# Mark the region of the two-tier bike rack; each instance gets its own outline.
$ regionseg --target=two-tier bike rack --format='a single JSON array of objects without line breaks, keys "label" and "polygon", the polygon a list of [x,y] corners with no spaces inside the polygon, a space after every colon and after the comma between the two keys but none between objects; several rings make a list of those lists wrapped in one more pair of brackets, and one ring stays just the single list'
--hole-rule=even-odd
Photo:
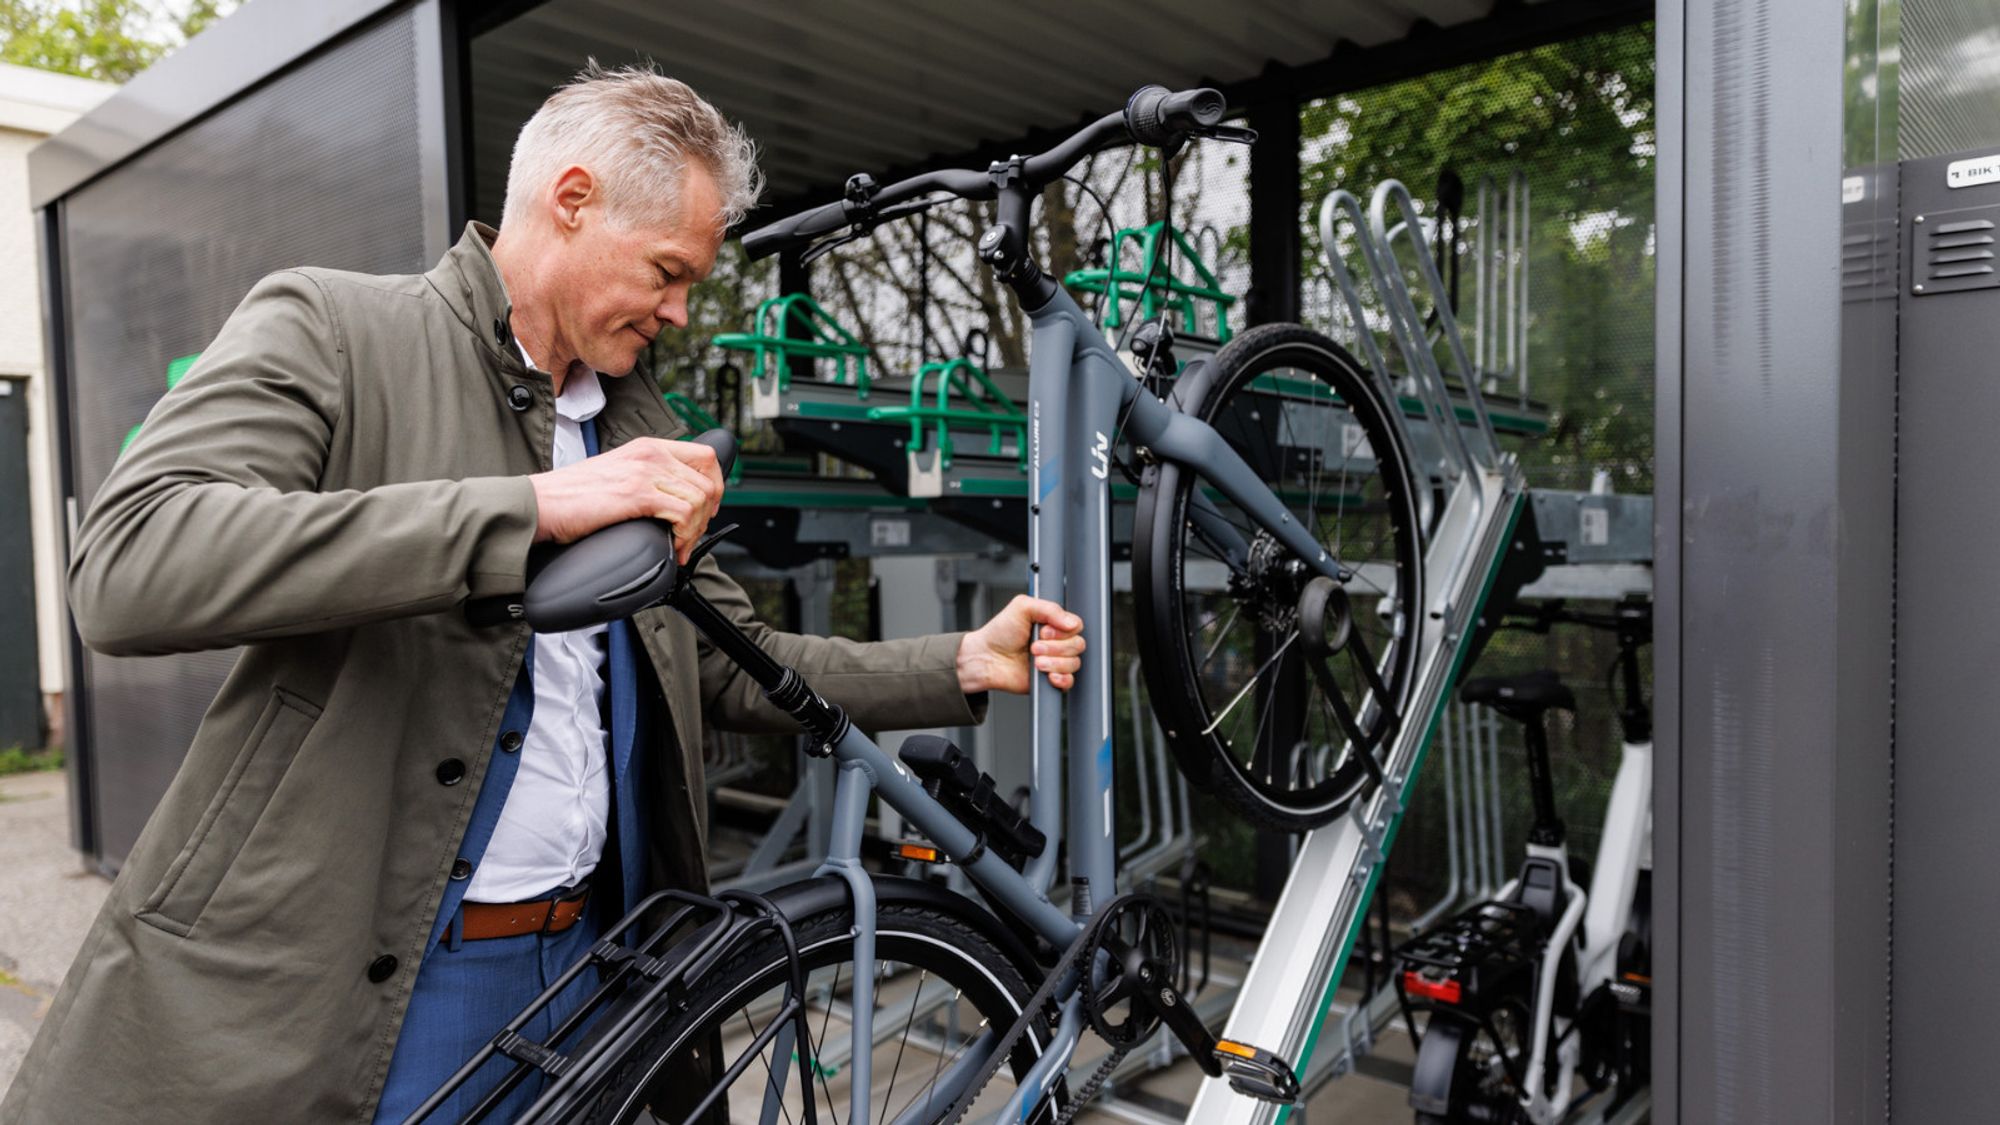
[{"label": "two-tier bike rack", "polygon": [[[1263,1044],[1290,1060],[1308,1086],[1328,1068],[1314,1065],[1334,1004],[1334,994],[1364,922],[1419,769],[1445,711],[1476,620],[1497,576],[1526,498],[1525,480],[1513,456],[1501,452],[1470,360],[1408,190],[1392,179],[1377,187],[1366,214],[1353,194],[1336,190],[1322,205],[1319,222],[1326,264],[1355,327],[1354,342],[1390,402],[1413,394],[1422,402],[1421,418],[1397,411],[1430,478],[1433,501],[1425,510],[1423,562],[1426,594],[1418,672],[1400,729],[1387,753],[1383,784],[1344,817],[1307,835],[1225,1025],[1226,1037]],[[1289,1109],[1236,1096],[1224,1081],[1204,1080],[1187,1119],[1196,1125],[1258,1125],[1283,1120]],[[1352,1055],[1351,1027],[1357,1018],[1369,1034],[1366,1005],[1341,1027],[1348,1042],[1332,1053],[1341,1068]],[[1347,245],[1360,257],[1374,301],[1366,300],[1343,251]],[[1385,331],[1402,363],[1393,373],[1375,337]],[[1411,278],[1429,300],[1431,321],[1419,314]],[[1459,384],[1456,404],[1446,377]]]}]

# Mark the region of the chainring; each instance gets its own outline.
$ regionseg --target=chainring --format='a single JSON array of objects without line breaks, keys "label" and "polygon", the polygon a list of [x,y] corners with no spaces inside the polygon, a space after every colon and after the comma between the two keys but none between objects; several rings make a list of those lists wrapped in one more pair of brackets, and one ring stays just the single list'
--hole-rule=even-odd
[{"label": "chainring", "polygon": [[1133,894],[1116,899],[1097,928],[1093,948],[1087,953],[1083,1006],[1093,1030],[1115,1049],[1127,1049],[1147,1039],[1159,1028],[1161,1020],[1154,1012],[1153,994],[1179,979],[1180,963],[1176,926],[1162,902],[1150,896]]}]

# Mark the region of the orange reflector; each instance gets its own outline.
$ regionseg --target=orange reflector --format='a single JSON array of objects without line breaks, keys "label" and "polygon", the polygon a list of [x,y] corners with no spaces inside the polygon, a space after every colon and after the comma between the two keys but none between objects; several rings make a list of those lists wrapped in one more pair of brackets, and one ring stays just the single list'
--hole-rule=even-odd
[{"label": "orange reflector", "polygon": [[913,844],[900,844],[897,849],[897,854],[904,859],[928,863],[936,863],[940,861],[940,854],[937,848]]},{"label": "orange reflector", "polygon": [[1627,972],[1623,974],[1623,979],[1629,982],[1645,985],[1650,985],[1651,981],[1649,975],[1642,974],[1635,972]]},{"label": "orange reflector", "polygon": [[1458,1004],[1462,997],[1461,984],[1455,980],[1430,980],[1417,971],[1406,971],[1403,978],[1405,989],[1410,995],[1424,998],[1447,1004]]},{"label": "orange reflector", "polygon": [[1256,1049],[1247,1045],[1231,1041],[1221,1040],[1216,1043],[1216,1050],[1245,1058],[1254,1058],[1256,1054]]}]

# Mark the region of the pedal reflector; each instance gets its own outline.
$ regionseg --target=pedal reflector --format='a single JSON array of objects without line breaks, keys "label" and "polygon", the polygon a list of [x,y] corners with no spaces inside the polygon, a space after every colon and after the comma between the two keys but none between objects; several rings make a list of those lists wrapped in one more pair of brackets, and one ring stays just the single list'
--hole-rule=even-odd
[{"label": "pedal reflector", "polygon": [[1222,1063],[1231,1087],[1235,1092],[1263,1101],[1286,1105],[1295,1104],[1300,1092],[1300,1085],[1292,1067],[1272,1053],[1248,1044],[1226,1040],[1218,1040],[1214,1049],[1214,1057]]},{"label": "pedal reflector", "polygon": [[922,845],[905,843],[897,846],[896,853],[902,859],[932,864],[941,862],[939,850],[934,847]]}]

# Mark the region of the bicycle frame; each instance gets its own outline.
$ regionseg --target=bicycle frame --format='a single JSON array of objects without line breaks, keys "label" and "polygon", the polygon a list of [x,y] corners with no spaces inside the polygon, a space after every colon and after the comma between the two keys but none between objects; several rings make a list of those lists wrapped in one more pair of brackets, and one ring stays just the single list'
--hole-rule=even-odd
[{"label": "bicycle frame", "polygon": [[[1345,574],[1214,429],[1155,398],[1129,373],[1090,319],[1067,293],[1058,290],[1042,307],[1027,311],[1033,324],[1029,408],[1031,593],[1058,599],[1082,620],[1088,638],[1110,637],[1110,458],[1121,417],[1129,440],[1199,473],[1272,535],[1330,578]],[[1110,644],[1101,642],[1087,648],[1067,701],[1045,677],[1034,676],[1032,823],[1048,837],[1044,851],[1021,872],[978,844],[976,834],[914,781],[905,767],[852,727],[831,748],[839,764],[829,856],[817,873],[842,876],[855,898],[853,1037],[860,1044],[872,1039],[875,908],[872,885],[861,861],[863,824],[871,791],[936,844],[974,883],[1059,949],[1068,948],[1083,928],[1048,898],[1062,832],[1068,830],[1073,910],[1083,917],[1112,897],[1116,873],[1112,752],[1112,673]],[[1057,1034],[1001,1116],[1017,1121],[1066,1068],[1084,1024],[1079,993],[1065,982]],[[911,1109],[918,1117],[949,1104],[986,1056],[973,1050],[936,1087],[929,1102]],[[851,1063],[851,1120],[867,1120],[871,1076],[868,1052],[856,1050]],[[1232,556],[1248,549],[1234,527],[1198,504],[1195,515]],[[1067,747],[1068,824],[1064,820],[1063,748]]]}]

